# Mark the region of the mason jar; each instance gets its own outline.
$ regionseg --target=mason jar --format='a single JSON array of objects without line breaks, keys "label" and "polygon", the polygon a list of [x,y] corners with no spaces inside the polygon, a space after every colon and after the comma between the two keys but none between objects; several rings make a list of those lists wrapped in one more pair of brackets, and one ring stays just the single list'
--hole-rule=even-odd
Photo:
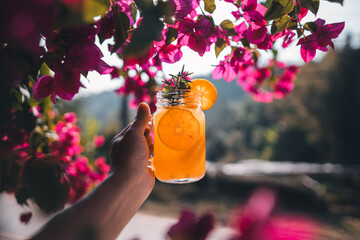
[{"label": "mason jar", "polygon": [[172,183],[188,183],[198,181],[204,176],[206,171],[205,154],[205,116],[201,108],[201,100],[199,92],[181,89],[183,90],[175,90],[171,92],[165,91],[161,91],[157,92],[157,109],[152,118],[152,125],[154,137],[154,154],[151,162],[151,166],[157,179],[163,182]]}]

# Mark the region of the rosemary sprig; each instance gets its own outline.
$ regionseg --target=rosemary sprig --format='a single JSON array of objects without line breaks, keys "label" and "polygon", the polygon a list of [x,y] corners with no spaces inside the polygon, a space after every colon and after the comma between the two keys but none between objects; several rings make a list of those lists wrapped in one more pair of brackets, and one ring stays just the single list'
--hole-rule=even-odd
[{"label": "rosemary sprig", "polygon": [[170,74],[171,78],[170,80],[164,80],[163,82],[164,84],[163,91],[172,91],[182,89],[191,89],[189,82],[190,84],[192,80],[188,80],[187,77],[194,73],[192,73],[185,71],[184,70],[184,65],[182,69],[177,75],[174,75]]}]

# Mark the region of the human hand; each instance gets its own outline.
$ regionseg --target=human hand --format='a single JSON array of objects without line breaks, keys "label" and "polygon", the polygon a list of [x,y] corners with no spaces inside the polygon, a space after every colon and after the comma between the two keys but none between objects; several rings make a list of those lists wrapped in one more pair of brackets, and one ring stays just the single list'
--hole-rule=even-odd
[{"label": "human hand", "polygon": [[110,173],[116,175],[121,176],[122,179],[126,179],[129,183],[142,183],[144,182],[149,183],[152,189],[155,181],[154,176],[151,170],[148,166],[150,156],[153,152],[153,142],[150,134],[151,130],[148,124],[150,117],[150,109],[146,103],[140,103],[136,115],[135,120],[126,127],[118,134],[113,138],[109,146],[111,162],[111,169]]}]

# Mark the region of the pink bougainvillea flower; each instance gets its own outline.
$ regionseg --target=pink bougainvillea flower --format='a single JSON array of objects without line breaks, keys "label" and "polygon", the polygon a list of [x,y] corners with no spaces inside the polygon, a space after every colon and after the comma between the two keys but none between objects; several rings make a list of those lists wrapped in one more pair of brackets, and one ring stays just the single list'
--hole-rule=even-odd
[{"label": "pink bougainvillea flower", "polygon": [[224,78],[225,80],[225,81],[229,82],[235,79],[237,75],[236,71],[234,69],[228,61],[223,61],[217,66],[216,66],[212,73],[213,78],[215,79],[219,79]]},{"label": "pink bougainvillea flower", "polygon": [[257,45],[259,49],[268,50],[266,49],[271,49],[273,46],[273,42],[271,36],[272,35],[267,34],[264,40]]},{"label": "pink bougainvillea flower", "polygon": [[95,165],[99,170],[102,174],[108,174],[110,170],[110,165],[106,163],[106,160],[104,156],[100,156],[102,157],[98,157],[95,161]]},{"label": "pink bougainvillea flower", "polygon": [[302,8],[300,6],[300,11],[298,15],[298,21],[301,21],[307,14],[308,13],[308,9]]},{"label": "pink bougainvillea flower", "polygon": [[213,214],[205,214],[201,216],[198,220],[195,213],[189,210],[183,210],[179,219],[178,223],[170,227],[166,235],[172,240],[188,240],[192,239],[201,240],[205,240],[209,233],[214,227],[215,220]]},{"label": "pink bougainvillea flower", "polygon": [[238,10],[234,11],[231,12],[231,13],[237,21],[238,20],[242,17],[242,16],[241,12]]},{"label": "pink bougainvillea flower", "polygon": [[56,95],[65,100],[72,100],[73,96],[77,93],[78,93],[79,89],[82,85],[80,81],[80,72],[76,69],[69,65],[65,63],[64,64],[56,63],[58,64],[54,64],[54,70],[55,74],[53,80],[53,88],[52,97],[53,103],[55,99],[55,95]]},{"label": "pink bougainvillea flower", "polygon": [[265,26],[258,28],[253,28],[251,25],[250,27],[244,34],[244,35],[248,40],[251,43],[256,44],[260,43],[264,41],[267,35],[267,30],[266,26]]},{"label": "pink bougainvillea flower", "polygon": [[284,31],[284,38],[282,46],[283,48],[287,48],[293,41],[293,38],[296,34],[292,31],[288,29],[287,29],[285,30]]},{"label": "pink bougainvillea flower", "polygon": [[337,38],[344,28],[345,24],[344,22],[338,23],[328,24],[324,25],[325,21],[321,19],[319,19],[314,22],[318,25],[317,31],[306,37],[299,39],[297,45],[302,45],[300,50],[301,56],[306,63],[310,61],[314,58],[316,54],[316,50],[327,51],[327,46],[334,48],[334,43],[333,45],[332,39]]},{"label": "pink bougainvillea flower", "polygon": [[241,3],[241,9],[245,12],[253,10],[255,10],[258,4],[257,5],[257,0],[242,0]]},{"label": "pink bougainvillea flower", "polygon": [[54,78],[48,76],[44,76],[40,77],[34,86],[33,90],[34,92],[34,97],[37,99],[46,97],[51,95],[51,100],[56,104],[56,95],[65,100],[71,100],[76,93],[77,93],[79,89],[82,85],[80,81],[80,72],[74,68],[73,68],[67,64],[54,63],[54,69],[55,73]]},{"label": "pink bougainvillea flower", "polygon": [[232,39],[237,42],[241,40],[243,38],[243,34],[248,28],[245,22],[244,21],[242,22],[238,25],[234,27],[234,29],[237,34],[235,37],[234,35]]},{"label": "pink bougainvillea flower", "polygon": [[211,35],[212,33],[212,22],[207,18],[204,17],[200,18],[195,22],[194,27],[195,33],[201,36],[205,36],[206,37]]},{"label": "pink bougainvillea flower", "polygon": [[159,51],[159,58],[164,62],[169,63],[173,63],[178,61],[182,58],[183,54],[179,47],[175,45],[171,44],[167,45],[169,46],[163,46]]},{"label": "pink bougainvillea flower", "polygon": [[294,82],[296,75],[298,71],[298,67],[294,65],[292,65],[287,68],[282,75],[278,80],[274,87],[274,92],[275,98],[280,99],[282,99],[287,95],[293,90],[295,85]]},{"label": "pink bougainvillea flower", "polygon": [[70,65],[74,68],[77,68],[80,72],[88,70],[94,70],[94,69],[99,63],[103,55],[100,49],[94,44],[89,44],[87,45],[76,45],[71,48],[68,50],[66,55],[65,62]]},{"label": "pink bougainvillea flower", "polygon": [[68,112],[64,114],[64,121],[68,123],[75,124],[77,122],[77,118],[75,113],[71,112]]},{"label": "pink bougainvillea flower", "polygon": [[105,137],[101,135],[97,136],[95,136],[93,140],[95,146],[97,147],[101,147],[105,142]]},{"label": "pink bougainvillea flower", "polygon": [[98,72],[98,73],[102,75],[111,74],[112,78],[114,78],[118,77],[118,68],[116,67],[112,67],[107,64],[107,63],[102,60],[99,60],[99,61],[95,67],[94,66],[94,70]]},{"label": "pink bougainvillea flower", "polygon": [[255,101],[265,103],[269,103],[273,101],[273,97],[274,97],[272,93],[270,92],[260,92],[253,95],[254,102]]},{"label": "pink bougainvillea flower", "polygon": [[314,39],[307,38],[306,40],[304,39],[300,39],[298,43],[299,44],[301,45],[301,49],[300,50],[301,56],[305,63],[309,62],[314,58],[316,54],[316,50],[318,47],[318,45]]},{"label": "pink bougainvillea flower", "polygon": [[234,66],[234,68],[239,70],[244,68],[244,66],[252,65],[255,63],[252,57],[251,53],[248,49],[240,47],[238,47],[232,52],[232,56],[230,61],[232,66]]},{"label": "pink bougainvillea flower", "polygon": [[200,56],[203,56],[205,52],[210,50],[209,47],[212,43],[209,38],[209,36],[212,32],[211,27],[212,25],[209,19],[205,18],[200,18],[194,22],[191,18],[186,18],[180,22],[179,27],[178,45],[182,46],[187,46],[193,50],[199,53]]},{"label": "pink bougainvillea flower", "polygon": [[236,232],[230,239],[233,240],[314,240],[319,239],[319,232],[320,224],[312,219],[308,217],[297,215],[281,215],[274,213],[274,209],[276,201],[276,196],[275,192],[269,189],[257,189],[252,195],[243,209],[234,212],[230,220],[230,224]]},{"label": "pink bougainvillea flower", "polygon": [[99,32],[99,28],[97,28],[95,24],[90,24],[92,25],[83,25],[75,27],[62,29],[58,32],[55,32],[55,36],[58,40],[57,44],[63,44],[69,49],[74,46],[83,45],[93,45],[94,43],[96,34]]},{"label": "pink bougainvillea flower", "polygon": [[248,11],[243,14],[243,16],[246,22],[247,22],[255,29],[259,27],[265,26],[267,23],[263,15],[259,12],[255,10],[251,10],[253,11]]},{"label": "pink bougainvillea flower", "polygon": [[98,37],[99,36],[101,42],[114,36],[115,22],[115,17],[114,13],[111,8],[108,13],[102,18],[96,22],[97,25],[99,29]]},{"label": "pink bougainvillea flower", "polygon": [[40,77],[34,85],[33,87],[33,91],[35,99],[39,99],[44,98],[48,96],[52,93],[53,89],[53,85],[52,87],[53,82],[53,78],[50,76],[45,75],[45,76]]},{"label": "pink bougainvillea flower", "polygon": [[197,35],[191,35],[188,42],[188,46],[193,50],[197,52],[201,56],[203,56],[207,48],[207,43],[205,38],[201,36]]},{"label": "pink bougainvillea flower", "polygon": [[199,1],[195,0],[171,0],[170,3],[174,10],[174,17],[177,18],[181,19],[185,17],[189,14],[195,11],[195,10],[199,5]]},{"label": "pink bougainvillea flower", "polygon": [[[164,30],[163,33],[163,39],[160,41],[156,41],[154,42],[155,48],[158,53],[158,55],[159,59],[163,62],[169,63],[173,63],[178,61],[182,58],[183,54],[179,46],[172,44],[170,44],[166,46],[166,43],[165,38],[166,40],[165,34],[166,30]],[[151,74],[150,70],[149,73],[150,74]]]}]

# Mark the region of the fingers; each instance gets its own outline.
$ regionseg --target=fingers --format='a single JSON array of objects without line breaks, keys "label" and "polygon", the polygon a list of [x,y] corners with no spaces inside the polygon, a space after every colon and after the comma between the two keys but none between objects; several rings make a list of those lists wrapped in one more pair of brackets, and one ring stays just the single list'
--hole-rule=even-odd
[{"label": "fingers", "polygon": [[127,125],[121,132],[114,136],[114,137],[109,144],[108,150],[111,151],[112,146],[114,141],[115,140],[119,138],[124,136],[128,130],[132,125],[134,123],[131,123]]},{"label": "fingers", "polygon": [[147,128],[149,120],[150,120],[150,111],[149,107],[145,102],[144,104],[143,102],[139,104],[136,116],[132,126],[132,129],[142,132],[145,132],[146,127]]},{"label": "fingers", "polygon": [[144,133],[145,138],[148,146],[149,152],[149,157],[151,157],[154,151],[153,139],[150,133],[151,133],[151,128],[148,126],[147,126]]}]

